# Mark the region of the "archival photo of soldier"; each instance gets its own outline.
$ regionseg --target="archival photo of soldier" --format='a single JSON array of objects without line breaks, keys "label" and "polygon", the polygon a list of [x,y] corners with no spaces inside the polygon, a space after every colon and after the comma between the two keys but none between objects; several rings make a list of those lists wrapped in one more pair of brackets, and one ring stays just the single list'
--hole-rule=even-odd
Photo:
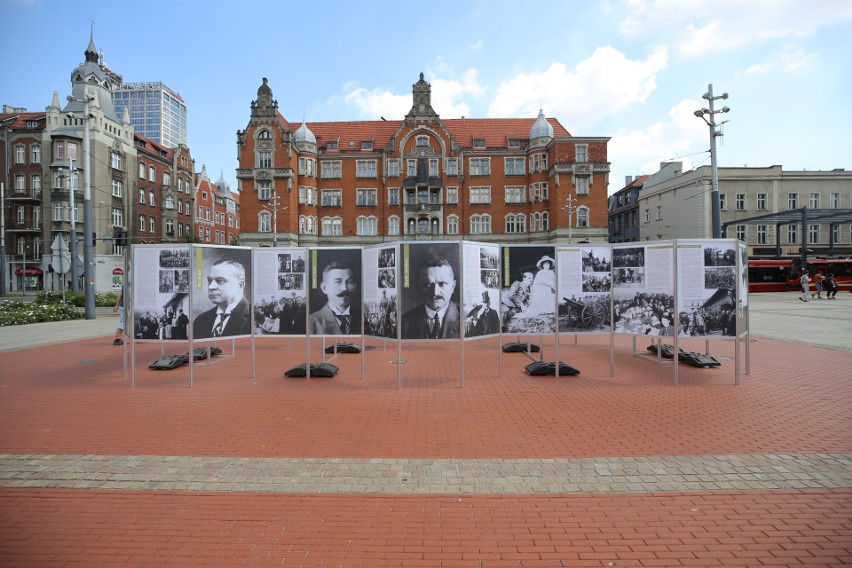
[{"label": "archival photo of soldier", "polygon": [[706,246],[704,249],[704,265],[708,267],[712,267],[727,266],[732,267],[736,265],[736,252],[734,248],[721,247],[717,246]]},{"label": "archival photo of soldier", "polygon": [[259,248],[253,250],[254,284],[254,333],[259,336],[304,336],[306,332],[307,313],[305,284],[306,284],[307,249],[303,248],[269,249]]},{"label": "archival photo of soldier", "polygon": [[397,255],[396,246],[382,245],[364,248],[363,262],[365,286],[363,292],[363,322],[365,335],[396,339],[398,334],[397,275],[397,268],[396,261]]},{"label": "archival photo of soldier", "polygon": [[404,275],[400,290],[401,300],[401,338],[418,340],[457,339],[461,337],[460,284],[461,256],[459,243],[433,242],[402,243],[400,274]]},{"label": "archival photo of soldier", "polygon": [[734,266],[725,266],[719,267],[713,267],[705,268],[704,273],[704,289],[720,289],[722,288],[734,290],[736,286],[737,280]]},{"label": "archival photo of soldier", "polygon": [[600,247],[592,248],[581,248],[581,266],[583,274],[594,273],[599,273],[604,272],[608,274],[611,270],[612,266],[610,255],[612,249]]},{"label": "archival photo of soldier", "polygon": [[189,268],[190,264],[189,245],[164,247],[160,245],[138,245],[134,248],[133,263],[134,279],[132,309],[132,324],[128,321],[135,339],[140,341],[153,340],[188,340],[189,310]]},{"label": "archival photo of soldier", "polygon": [[252,297],[252,249],[244,247],[230,247],[199,245],[193,245],[197,255],[200,249],[200,262],[198,258],[192,267],[195,274],[191,312],[193,336],[195,340],[215,339],[221,337],[235,337],[251,335]]},{"label": "archival photo of soldier", "polygon": [[464,287],[462,312],[464,316],[463,324],[465,338],[475,338],[500,334],[499,246],[469,243],[463,246],[463,273]]},{"label": "archival photo of soldier", "polygon": [[555,264],[556,251],[554,246],[522,245],[502,246],[502,285],[501,296],[502,327],[503,333],[518,334],[541,334],[554,333],[556,329],[557,298]]},{"label": "archival photo of soldier", "polygon": [[361,306],[362,290],[362,248],[319,248],[310,250],[309,269],[309,285],[308,290],[310,312],[308,316],[308,333],[312,335],[333,336],[361,335],[363,318]]},{"label": "archival photo of soldier", "polygon": [[621,268],[614,268],[612,278],[615,285],[619,287],[644,287],[645,283],[645,267],[623,267]]}]

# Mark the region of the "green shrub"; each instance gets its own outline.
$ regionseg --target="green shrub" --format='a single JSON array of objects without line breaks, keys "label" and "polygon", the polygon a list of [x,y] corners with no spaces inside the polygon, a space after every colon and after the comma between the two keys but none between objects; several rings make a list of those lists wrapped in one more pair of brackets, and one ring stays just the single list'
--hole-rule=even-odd
[{"label": "green shrub", "polygon": [[[50,291],[48,292],[40,292],[37,297],[37,303],[57,304],[61,304],[63,300],[63,293],[60,291]],[[113,307],[117,300],[118,294],[111,292],[106,293],[99,293],[95,295],[95,307]],[[85,305],[84,292],[79,292],[65,291],[65,301],[69,306],[84,307]]]},{"label": "green shrub", "polygon": [[5,301],[0,306],[0,327],[5,326],[20,325],[32,323],[82,319],[85,315],[73,306],[59,303],[28,303],[17,301]]}]

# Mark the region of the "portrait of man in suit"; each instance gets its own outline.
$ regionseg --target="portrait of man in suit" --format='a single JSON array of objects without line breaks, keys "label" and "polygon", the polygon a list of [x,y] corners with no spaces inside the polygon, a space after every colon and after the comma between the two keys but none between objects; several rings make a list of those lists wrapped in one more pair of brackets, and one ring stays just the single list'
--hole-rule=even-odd
[{"label": "portrait of man in suit", "polygon": [[428,257],[420,264],[414,281],[421,303],[403,314],[401,332],[402,339],[448,339],[460,337],[460,313],[458,305],[452,299],[457,284],[454,269],[446,257],[433,255]]},{"label": "portrait of man in suit", "polygon": [[313,335],[359,335],[361,331],[360,293],[359,285],[354,268],[348,261],[341,259],[335,259],[325,265],[322,271],[322,280],[319,287],[326,299],[324,305],[319,309],[309,314],[309,333]]},{"label": "portrait of man in suit", "polygon": [[196,316],[193,322],[193,337],[199,339],[228,336],[249,335],[251,331],[251,310],[249,302],[245,297],[246,272],[243,264],[235,260],[225,258],[218,260],[210,266],[206,279],[208,300],[213,303],[214,307]]}]

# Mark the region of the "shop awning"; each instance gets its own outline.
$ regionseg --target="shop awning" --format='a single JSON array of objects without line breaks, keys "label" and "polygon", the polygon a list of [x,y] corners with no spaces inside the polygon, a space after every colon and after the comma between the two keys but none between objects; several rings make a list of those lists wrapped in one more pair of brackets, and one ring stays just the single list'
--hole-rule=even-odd
[{"label": "shop awning", "polygon": [[[26,276],[39,276],[43,275],[43,271],[37,267],[26,267]],[[21,276],[24,272],[22,268],[18,268],[15,272],[16,276]]]}]

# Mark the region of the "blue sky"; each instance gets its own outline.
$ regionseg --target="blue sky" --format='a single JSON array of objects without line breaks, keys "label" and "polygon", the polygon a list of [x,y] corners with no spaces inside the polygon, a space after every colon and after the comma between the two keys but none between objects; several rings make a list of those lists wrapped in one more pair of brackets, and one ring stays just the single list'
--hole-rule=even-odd
[{"label": "blue sky", "polygon": [[850,0],[615,0],[595,2],[567,0],[435,0],[425,3],[390,1],[146,1],[141,3],[89,0],[0,0],[4,23],[0,43],[6,56],[0,68],[0,103],[42,112],[57,90],[62,101],[70,91],[70,72],[83,61],[93,19],[95,43],[109,66],[129,81],[162,81],[184,98],[189,108],[189,145],[198,170],[204,165],[215,180],[221,171],[235,189],[236,131],[246,127],[261,78],[267,77],[282,114],[291,122],[391,119],[401,119],[411,106],[411,87],[422,71],[432,86],[433,106],[442,118],[475,117],[535,117],[540,106],[548,117],[555,117],[575,136],[609,136],[610,194],[623,187],[625,176],[655,172],[661,161],[679,159],[688,168],[709,164],[709,128],[692,113],[708,103],[700,98],[711,82],[716,94],[729,93],[730,112],[717,118],[726,121],[718,149],[719,167],[782,165],[785,170],[852,169],[852,113],[848,112],[852,83],[852,8]]}]

